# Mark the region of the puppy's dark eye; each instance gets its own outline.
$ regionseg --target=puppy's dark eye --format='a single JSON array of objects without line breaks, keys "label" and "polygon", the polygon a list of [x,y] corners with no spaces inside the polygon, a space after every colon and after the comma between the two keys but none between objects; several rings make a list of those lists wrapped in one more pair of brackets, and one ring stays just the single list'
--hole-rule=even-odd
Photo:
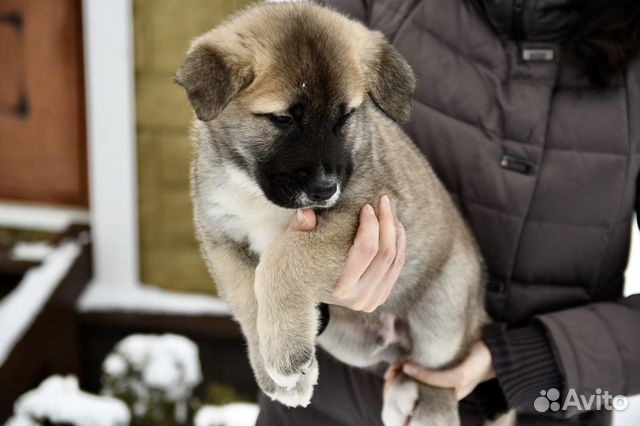
[{"label": "puppy's dark eye", "polygon": [[343,114],[340,118],[338,122],[338,126],[341,127],[345,125],[348,120],[352,115],[355,110],[356,109],[352,109],[347,112]]},{"label": "puppy's dark eye", "polygon": [[266,117],[273,123],[280,126],[288,126],[292,124],[293,123],[293,119],[291,116],[287,115],[283,115],[267,114]]},{"label": "puppy's dark eye", "polygon": [[285,114],[280,114],[258,113],[252,114],[257,117],[269,120],[270,122],[279,127],[290,127],[293,123],[293,119],[291,115]]}]

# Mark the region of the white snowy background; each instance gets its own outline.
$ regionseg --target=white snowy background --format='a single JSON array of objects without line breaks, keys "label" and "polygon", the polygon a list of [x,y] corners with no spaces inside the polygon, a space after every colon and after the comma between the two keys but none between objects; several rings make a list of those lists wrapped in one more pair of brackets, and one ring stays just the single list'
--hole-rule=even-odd
[{"label": "white snowy background", "polygon": [[77,379],[72,376],[51,376],[40,384],[38,388],[32,390],[19,397],[14,406],[14,415],[4,426],[38,426],[32,419],[48,419],[53,422],[62,424],[67,423],[85,426],[128,426],[130,419],[129,410],[123,402],[115,398],[89,394],[80,390]]},{"label": "white snowy background", "polygon": [[[5,361],[15,344],[21,339],[56,288],[59,282],[66,274],[80,252],[80,244],[75,242],[68,242],[53,250],[46,253],[43,257],[43,262],[40,266],[30,269],[17,287],[6,296],[0,300],[0,366]],[[22,258],[35,258],[34,253],[30,252],[24,245],[17,251]]]},{"label": "white snowy background", "polygon": [[[640,233],[638,229],[637,222],[634,222],[632,237],[632,245],[628,268],[626,272],[626,282],[625,295],[640,294]],[[614,426],[636,426],[640,425],[640,395],[630,398],[630,405],[628,409],[622,412],[614,412]],[[636,371],[630,371],[629,374],[640,374]],[[637,330],[639,337],[640,335],[640,330]]]}]

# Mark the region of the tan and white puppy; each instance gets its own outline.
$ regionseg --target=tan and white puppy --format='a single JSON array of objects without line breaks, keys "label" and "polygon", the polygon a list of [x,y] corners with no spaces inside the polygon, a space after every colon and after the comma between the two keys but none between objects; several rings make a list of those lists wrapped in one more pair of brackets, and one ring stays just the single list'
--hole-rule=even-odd
[{"label": "tan and white puppy", "polygon": [[[411,68],[381,35],[338,13],[310,3],[266,4],[245,9],[193,42],[175,80],[185,88],[197,116],[193,126],[194,155],[191,178],[195,222],[202,250],[214,279],[247,338],[250,360],[259,386],[271,397],[289,406],[308,405],[318,376],[315,350],[316,341],[340,361],[360,367],[410,360],[433,369],[453,366],[465,356],[486,317],[483,308],[483,270],[480,255],[467,226],[424,158],[396,123],[409,118],[415,81]],[[358,212],[365,203],[375,204],[381,195],[389,195],[397,220],[405,226],[407,238],[406,263],[387,303],[367,314],[332,305],[329,328],[318,338],[318,301],[322,292],[329,292],[339,278],[358,225]],[[459,423],[454,392],[420,385],[404,377],[391,386],[382,414],[386,426],[400,426],[415,407],[411,424],[452,426]],[[313,208],[319,217],[316,231],[310,233],[285,231],[297,208]]]}]

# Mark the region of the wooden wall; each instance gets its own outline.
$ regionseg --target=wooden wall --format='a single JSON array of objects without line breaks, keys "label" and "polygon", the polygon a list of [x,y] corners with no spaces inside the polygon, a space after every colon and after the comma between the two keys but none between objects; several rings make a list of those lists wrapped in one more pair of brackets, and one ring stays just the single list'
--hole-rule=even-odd
[{"label": "wooden wall", "polygon": [[188,134],[192,113],[183,90],[171,79],[184,58],[190,39],[210,29],[231,13],[249,3],[249,0],[134,0],[134,21],[139,185],[140,244],[141,274],[143,282],[168,289],[207,293],[215,293],[215,288],[207,272],[195,241],[188,185],[188,172],[190,153]]},{"label": "wooden wall", "polygon": [[84,86],[82,64],[81,0],[3,0],[0,4],[0,199],[22,200],[81,206],[87,205],[86,150],[84,108]]}]

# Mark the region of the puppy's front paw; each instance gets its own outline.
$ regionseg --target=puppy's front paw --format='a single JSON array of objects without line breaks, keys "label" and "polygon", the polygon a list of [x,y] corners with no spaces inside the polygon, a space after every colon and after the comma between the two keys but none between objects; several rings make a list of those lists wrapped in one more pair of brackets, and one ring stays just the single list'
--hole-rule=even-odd
[{"label": "puppy's front paw", "polygon": [[255,363],[254,371],[256,380],[259,386],[265,394],[269,396],[272,400],[276,400],[290,407],[303,406],[307,406],[310,402],[314,386],[317,382],[318,374],[318,367],[314,359],[313,363],[309,368],[307,372],[298,382],[295,386],[288,388],[280,386],[274,382],[264,368],[262,361]]},{"label": "puppy's front paw", "polygon": [[407,419],[411,417],[419,395],[419,388],[417,383],[401,374],[391,386],[388,391],[383,403],[382,416],[382,420],[385,426],[395,426],[404,425]]},{"label": "puppy's front paw", "polygon": [[294,389],[304,376],[309,373],[315,363],[315,348],[312,346],[307,346],[300,343],[296,344],[290,342],[291,346],[287,345],[280,348],[272,347],[264,348],[263,355],[266,371],[275,383],[286,389]]},{"label": "puppy's front paw", "polygon": [[282,280],[282,274],[275,273],[274,266],[268,267],[263,258],[256,270],[256,295],[258,302],[257,328],[259,337],[259,348],[266,373],[277,385],[287,391],[274,393],[274,397],[291,406],[305,405],[309,402],[317,377],[317,367],[315,359],[315,342],[318,319],[314,301],[303,294],[293,294],[287,290],[287,282]]},{"label": "puppy's front paw", "polygon": [[311,363],[293,387],[279,387],[273,392],[268,394],[272,399],[276,400],[289,407],[295,407],[299,406],[306,407],[310,403],[314,387],[317,382],[319,372],[317,362],[313,357]]}]

